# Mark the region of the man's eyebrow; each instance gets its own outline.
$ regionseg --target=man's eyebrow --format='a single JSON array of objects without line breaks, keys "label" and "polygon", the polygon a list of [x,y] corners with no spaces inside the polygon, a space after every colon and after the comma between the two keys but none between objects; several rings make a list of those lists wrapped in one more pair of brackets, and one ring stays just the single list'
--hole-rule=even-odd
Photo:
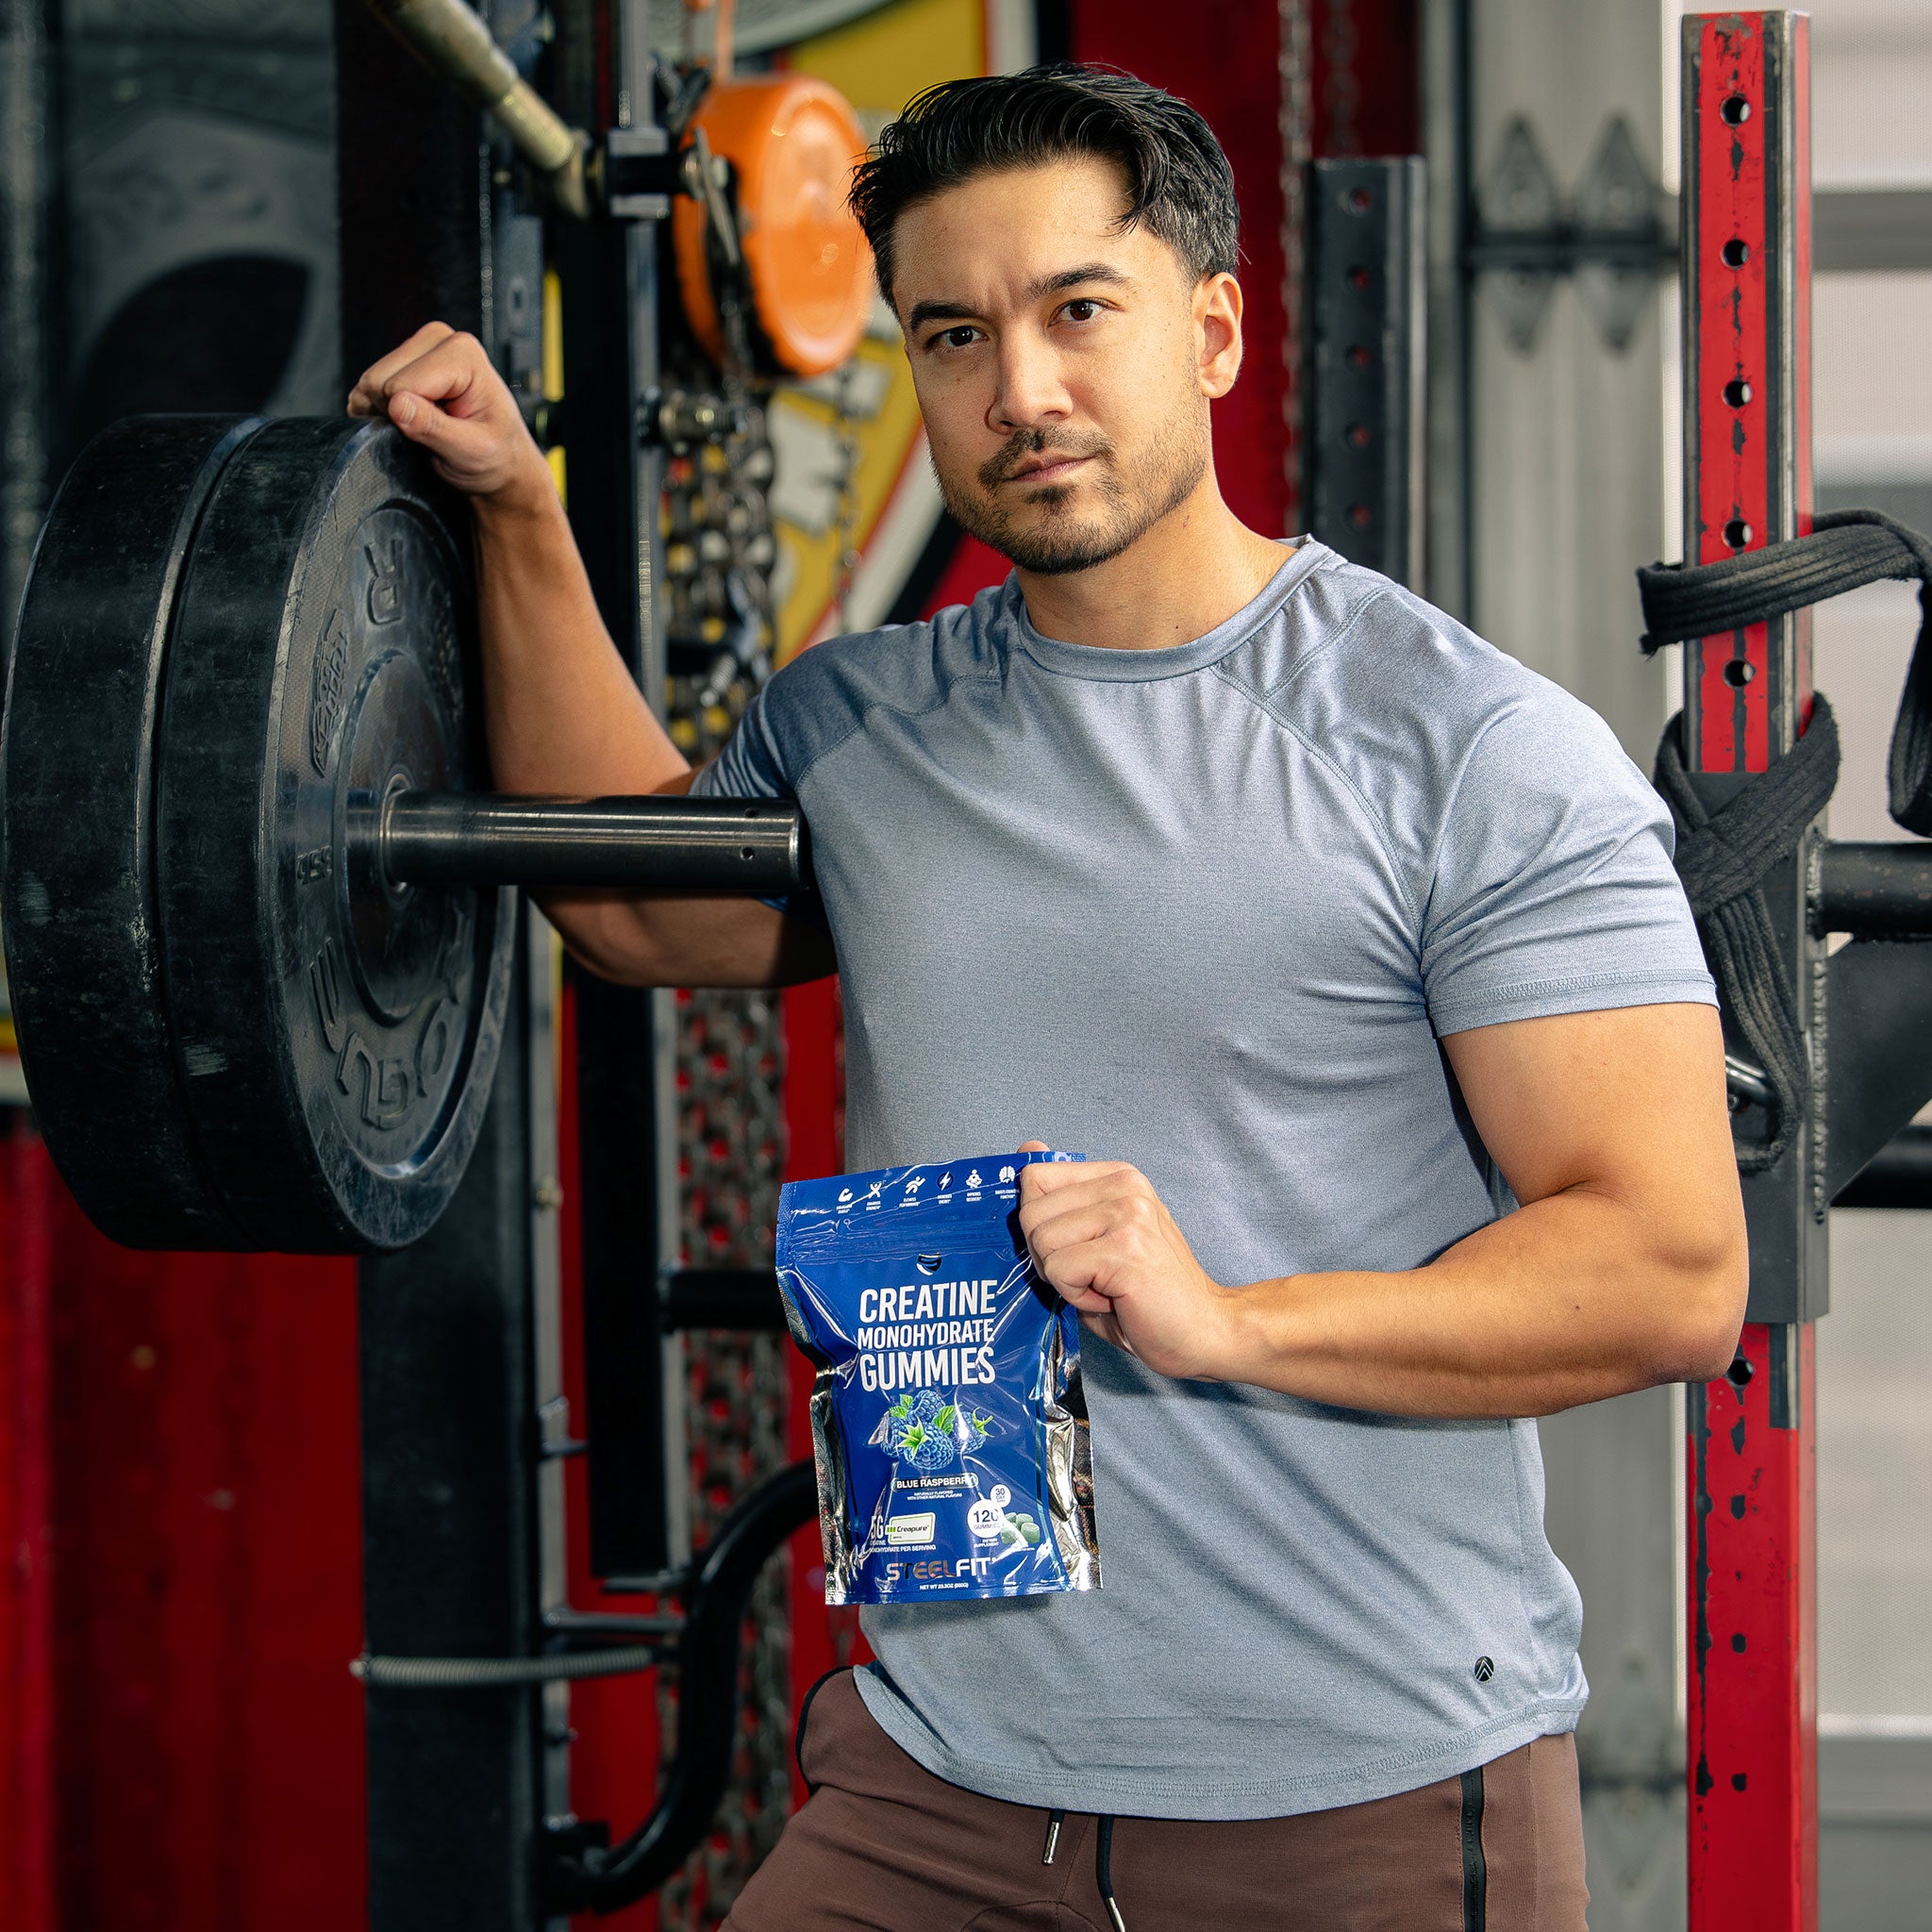
[{"label": "man's eyebrow", "polygon": [[[1026,291],[1030,301],[1080,285],[1129,286],[1131,277],[1106,262],[1091,262],[1057,272],[1033,283]],[[979,312],[955,300],[923,300],[912,307],[907,318],[906,330],[909,336],[934,321],[964,322],[977,320]]]},{"label": "man's eyebrow", "polygon": [[974,319],[974,311],[956,302],[941,300],[926,300],[915,304],[907,318],[906,330],[908,335],[916,332],[927,323],[938,320],[959,321]]},{"label": "man's eyebrow", "polygon": [[1028,289],[1029,298],[1033,300],[1080,285],[1096,283],[1107,286],[1123,287],[1130,285],[1130,276],[1107,262],[1091,262],[1057,273],[1037,281]]}]

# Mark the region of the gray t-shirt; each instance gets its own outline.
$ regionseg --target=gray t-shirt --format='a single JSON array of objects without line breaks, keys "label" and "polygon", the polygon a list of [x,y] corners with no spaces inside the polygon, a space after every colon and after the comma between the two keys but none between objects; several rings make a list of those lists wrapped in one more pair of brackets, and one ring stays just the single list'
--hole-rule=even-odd
[{"label": "gray t-shirt", "polygon": [[[1254,602],[1196,641],[1149,652],[1076,646],[1038,634],[1013,580],[926,623],[826,641],[773,678],[697,791],[799,800],[844,988],[848,1165],[858,1170],[1013,1148],[1026,1139],[1138,1164],[1213,1278],[1233,1285],[1305,1271],[1414,1269],[1512,1206],[1453,1088],[1438,1036],[1533,1016],[1713,997],[1657,798],[1593,712],[1398,586],[1306,540]],[[886,1732],[939,1777],[1007,1801],[1129,1814],[1239,1820],[1338,1807],[1417,1788],[1574,1724],[1585,1701],[1578,1594],[1544,1539],[1540,1446],[1532,1421],[1421,1422],[1324,1406],[1244,1385],[1173,1382],[1091,1336],[1083,1344],[1104,1588],[1092,1593],[868,1610],[863,1624],[879,1660],[859,1688]]]}]

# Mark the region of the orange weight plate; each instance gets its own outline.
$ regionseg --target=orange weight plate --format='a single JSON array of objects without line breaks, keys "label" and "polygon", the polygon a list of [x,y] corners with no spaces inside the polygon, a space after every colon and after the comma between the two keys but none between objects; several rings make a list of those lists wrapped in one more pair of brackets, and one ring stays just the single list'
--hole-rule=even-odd
[{"label": "orange weight plate", "polygon": [[[694,118],[715,154],[728,158],[735,170],[756,317],[775,361],[787,372],[808,376],[828,372],[849,358],[862,336],[872,299],[872,253],[845,203],[854,162],[864,151],[865,140],[849,105],[834,88],[808,75],[782,75],[736,80],[712,87]],[[685,312],[698,340],[713,358],[722,359],[724,342],[707,253],[707,208],[697,200],[679,196],[673,208],[674,242]]]}]

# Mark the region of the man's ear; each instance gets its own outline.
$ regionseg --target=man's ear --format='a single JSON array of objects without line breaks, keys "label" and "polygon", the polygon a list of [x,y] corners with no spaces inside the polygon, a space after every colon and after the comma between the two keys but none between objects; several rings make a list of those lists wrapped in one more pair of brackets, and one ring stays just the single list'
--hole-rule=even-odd
[{"label": "man's ear", "polygon": [[1234,387],[1243,358],[1242,318],[1243,299],[1240,284],[1231,274],[1222,273],[1203,277],[1194,291],[1193,308],[1201,393],[1213,400],[1226,394]]}]

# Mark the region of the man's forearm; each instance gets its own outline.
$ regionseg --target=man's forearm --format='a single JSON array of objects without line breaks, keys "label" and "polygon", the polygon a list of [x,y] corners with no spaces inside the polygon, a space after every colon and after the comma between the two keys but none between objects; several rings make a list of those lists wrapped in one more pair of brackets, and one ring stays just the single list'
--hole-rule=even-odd
[{"label": "man's forearm", "polygon": [[[494,784],[512,792],[624,796],[682,788],[691,768],[645,703],[601,620],[563,511],[544,472],[530,490],[507,491],[477,504],[479,620],[485,660],[483,683]],[[828,948],[754,901],[579,891],[542,893],[539,901],[575,956],[599,973],[636,984],[772,985],[816,977],[833,969]]]},{"label": "man's forearm", "polygon": [[[477,501],[478,620],[484,660],[483,689],[493,784],[506,791],[604,796],[647,793],[679,778],[689,766],[649,708],[611,641],[600,615],[560,502],[545,471],[531,486]],[[673,976],[658,967],[651,909],[639,902],[599,893],[540,894],[540,903],[575,954],[601,973],[646,979]]]},{"label": "man's forearm", "polygon": [[561,506],[545,472],[528,485],[476,503],[480,631],[485,662],[483,683],[493,780],[501,790],[528,793],[618,795],[657,791],[690,769],[632,679],[601,618]]},{"label": "man's forearm", "polygon": [[1481,1228],[1423,1268],[1400,1273],[1342,1273],[1297,1275],[1225,1291],[1226,1337],[1214,1364],[1220,1377],[1274,1389],[1312,1401],[1391,1414],[1454,1418],[1540,1415],[1670,1380],[1707,1379],[1729,1362],[1741,1307],[1743,1259],[1722,1229],[1707,1243],[1676,1241],[1664,1247],[1636,1209],[1580,1187],[1547,1197]]}]

